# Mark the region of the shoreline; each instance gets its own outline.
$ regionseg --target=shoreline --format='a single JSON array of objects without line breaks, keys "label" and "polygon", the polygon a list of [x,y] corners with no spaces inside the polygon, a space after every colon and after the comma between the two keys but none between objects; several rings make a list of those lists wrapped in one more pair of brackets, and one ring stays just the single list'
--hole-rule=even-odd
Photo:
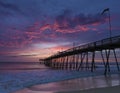
[{"label": "shoreline", "polygon": [[115,93],[113,92],[118,93],[120,93],[120,85],[117,86],[107,87],[100,88],[96,88],[84,90],[80,90],[72,91],[68,91],[56,92],[57,93]]},{"label": "shoreline", "polygon": [[[110,91],[108,90],[112,87],[115,87],[115,90],[117,85],[120,89],[120,75],[116,74],[112,74],[112,75],[106,77],[102,75],[103,76],[96,76],[80,78],[73,79],[60,81],[51,83],[36,85],[14,92],[12,93],[94,93],[95,90],[95,93],[101,93],[103,92],[104,93],[104,91],[101,90],[105,89],[105,91]],[[87,92],[90,90],[92,92]],[[101,92],[98,91],[103,91]],[[111,93],[113,92],[108,92]],[[118,91],[118,88],[117,89]]]}]

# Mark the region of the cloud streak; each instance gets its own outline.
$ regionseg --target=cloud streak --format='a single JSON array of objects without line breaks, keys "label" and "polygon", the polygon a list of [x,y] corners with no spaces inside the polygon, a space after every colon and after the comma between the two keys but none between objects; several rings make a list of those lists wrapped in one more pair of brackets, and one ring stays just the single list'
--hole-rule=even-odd
[{"label": "cloud streak", "polygon": [[22,55],[10,56],[8,57],[30,57],[39,56],[34,54],[33,54],[31,55]]}]

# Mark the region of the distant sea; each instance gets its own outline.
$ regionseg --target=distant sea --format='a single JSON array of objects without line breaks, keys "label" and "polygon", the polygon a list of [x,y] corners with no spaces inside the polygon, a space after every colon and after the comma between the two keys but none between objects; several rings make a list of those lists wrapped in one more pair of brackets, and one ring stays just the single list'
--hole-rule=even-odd
[{"label": "distant sea", "polygon": [[32,70],[41,69],[45,69],[48,68],[43,65],[39,65],[41,64],[38,62],[0,62],[0,70]]},{"label": "distant sea", "polygon": [[[64,80],[77,78],[81,78],[94,76],[103,75],[104,71],[104,69],[102,63],[98,63],[98,64],[100,68],[99,68],[93,73],[90,71],[82,70],[84,71],[68,70],[62,70],[52,69],[43,65],[38,62],[0,62],[0,93],[11,93],[24,88],[32,86],[32,85],[41,84],[52,82],[54,82]],[[119,73],[116,71],[116,67],[113,63],[112,69],[113,68],[112,72],[110,73],[114,74]]]}]

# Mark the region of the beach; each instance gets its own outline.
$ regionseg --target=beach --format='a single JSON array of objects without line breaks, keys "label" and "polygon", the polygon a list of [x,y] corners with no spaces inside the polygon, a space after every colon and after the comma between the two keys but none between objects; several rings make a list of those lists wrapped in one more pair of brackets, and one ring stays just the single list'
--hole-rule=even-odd
[{"label": "beach", "polygon": [[108,76],[95,76],[93,77],[79,78],[67,80],[56,82],[44,84],[36,85],[29,87],[23,89],[12,93],[113,93],[115,90],[115,93],[119,93],[120,89],[120,76],[118,75],[110,75]]},{"label": "beach", "polygon": [[113,86],[115,87],[110,87],[98,88],[85,90],[80,91],[82,90],[78,91],[77,90],[75,91],[69,91],[57,92],[58,93],[115,93],[113,92],[118,93],[120,93],[120,86]]}]

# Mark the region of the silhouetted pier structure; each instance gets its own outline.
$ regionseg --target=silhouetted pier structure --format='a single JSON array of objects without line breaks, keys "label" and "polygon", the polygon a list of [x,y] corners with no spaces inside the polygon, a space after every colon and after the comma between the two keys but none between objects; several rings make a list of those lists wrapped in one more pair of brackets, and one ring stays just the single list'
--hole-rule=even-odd
[{"label": "silhouetted pier structure", "polygon": [[44,64],[44,59],[39,59],[39,63],[42,64]]},{"label": "silhouetted pier structure", "polygon": [[82,45],[68,49],[68,50],[57,53],[49,57],[44,59],[44,64],[48,66],[53,68],[60,69],[81,70],[85,69],[86,70],[91,70],[91,72],[95,71],[96,67],[96,64],[95,59],[96,53],[100,53],[99,54],[101,57],[101,59],[103,63],[105,70],[104,69],[104,74],[108,73],[109,71],[110,73],[110,56],[111,58],[110,54],[114,58],[118,71],[120,70],[119,65],[119,61],[117,57],[117,55],[119,56],[120,54],[115,52],[119,50],[120,50],[119,47],[120,49],[120,34],[119,36],[115,36],[115,37],[108,38],[94,42],[83,45]]}]

